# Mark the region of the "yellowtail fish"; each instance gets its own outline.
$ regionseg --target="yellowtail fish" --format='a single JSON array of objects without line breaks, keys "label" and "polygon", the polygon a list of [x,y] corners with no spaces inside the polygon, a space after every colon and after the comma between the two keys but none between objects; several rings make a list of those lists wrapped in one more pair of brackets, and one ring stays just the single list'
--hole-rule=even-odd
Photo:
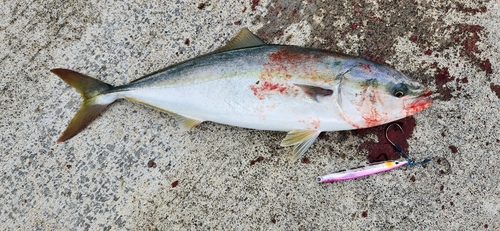
[{"label": "yellowtail fish", "polygon": [[73,137],[87,126],[110,104],[119,99],[125,99],[155,108],[172,116],[178,121],[182,128],[189,129],[206,120],[224,124],[253,129],[284,131],[289,132],[280,145],[285,146],[294,146],[293,159],[298,159],[305,153],[322,131],[332,131],[358,129],[380,125],[412,115],[431,106],[430,91],[420,83],[413,81],[405,75],[389,67],[360,58],[322,50],[293,46],[265,44],[262,40],[245,28],[225,46],[212,52],[168,67],[152,73],[124,85],[115,87],[80,73],[65,69],[52,69],[51,71],[80,92],[84,100],[80,108],[57,142],[61,142]]}]

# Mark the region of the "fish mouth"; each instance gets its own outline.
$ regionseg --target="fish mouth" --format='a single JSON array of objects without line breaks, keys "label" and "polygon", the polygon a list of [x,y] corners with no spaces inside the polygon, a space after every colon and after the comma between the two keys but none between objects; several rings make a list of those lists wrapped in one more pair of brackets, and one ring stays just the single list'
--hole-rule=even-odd
[{"label": "fish mouth", "polygon": [[428,108],[433,104],[433,100],[429,97],[430,95],[431,97],[432,93],[427,87],[420,95],[405,108],[407,116],[409,116],[417,113]]}]

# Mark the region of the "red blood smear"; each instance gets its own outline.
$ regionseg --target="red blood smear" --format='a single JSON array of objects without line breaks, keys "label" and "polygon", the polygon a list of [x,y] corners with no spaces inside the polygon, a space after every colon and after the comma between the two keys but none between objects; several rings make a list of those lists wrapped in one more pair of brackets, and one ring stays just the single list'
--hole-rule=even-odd
[{"label": "red blood smear", "polygon": [[461,24],[456,26],[458,30],[454,34],[454,38],[455,42],[460,43],[464,49],[460,55],[469,57],[475,61],[479,62],[478,58],[476,57],[476,53],[482,53],[478,48],[477,42],[479,42],[480,38],[478,33],[482,31],[484,27],[477,25]]},{"label": "red blood smear", "polygon": [[361,5],[360,5],[356,2],[352,1],[354,2],[351,2],[351,4],[354,8],[355,9],[354,14],[355,15],[361,15],[363,14],[363,10],[361,9]]},{"label": "red blood smear", "polygon": [[313,78],[317,71],[306,63],[317,61],[321,56],[327,54],[311,54],[302,52],[293,47],[286,47],[278,51],[269,55],[268,60],[264,65],[264,68],[260,76],[260,82],[257,83],[249,87],[258,98],[262,100],[267,96],[277,93],[280,94],[291,94],[292,96],[297,93],[296,88],[292,85],[281,83],[277,83],[276,79],[286,79],[292,77],[291,73],[295,73],[297,69],[302,68],[302,71]]},{"label": "red blood smear", "polygon": [[490,59],[487,59],[483,61],[480,64],[480,66],[481,70],[485,71],[488,74],[492,74],[493,71],[492,70],[491,64],[489,60]]},{"label": "red blood smear", "polygon": [[174,181],[171,185],[172,188],[175,188],[179,183],[179,181]]},{"label": "red blood smear", "polygon": [[189,38],[188,40],[187,38],[184,43],[184,44],[189,46],[190,42]]},{"label": "red blood smear", "polygon": [[496,85],[492,83],[490,85],[490,89],[496,94],[499,99],[500,97],[500,85]]},{"label": "red blood smear", "polygon": [[361,25],[357,23],[356,23],[352,23],[350,26],[351,30],[355,30]]},{"label": "red blood smear", "polygon": [[474,14],[481,13],[485,13],[487,10],[488,9],[484,6],[479,7],[481,8],[472,8],[466,7],[461,3],[456,3],[457,10],[461,12]]},{"label": "red blood smear", "polygon": [[256,159],[254,160],[252,160],[251,159],[250,164],[253,165],[258,162],[260,162],[264,160],[264,157],[260,156]]},{"label": "red blood smear", "polygon": [[267,95],[271,95],[272,92],[276,92],[282,94],[283,94],[287,93],[287,89],[290,89],[290,86],[284,84],[272,83],[265,81],[265,82],[255,85],[250,86],[250,88],[253,92],[253,94],[259,98],[261,100],[263,100]]},{"label": "red blood smear", "polygon": [[[360,151],[367,150],[368,154],[367,158],[370,163],[381,161],[399,159],[401,156],[401,154],[393,148],[393,147],[387,140],[385,136],[386,132],[387,125],[382,125],[376,127],[351,131],[352,134],[361,137],[365,137],[370,134],[376,135],[378,139],[378,142],[372,141],[368,141],[360,145],[359,148]],[[406,118],[396,121],[402,128],[404,133],[399,130],[397,126],[393,126],[389,129],[387,134],[389,138],[393,142],[399,147],[407,152],[409,146],[407,141],[412,135],[414,129],[416,125],[414,117],[406,117]]]},{"label": "red blood smear", "polygon": [[359,66],[360,68],[365,70],[369,72],[372,72],[370,65],[365,63],[361,63]]},{"label": "red blood smear", "polygon": [[435,74],[436,82],[437,85],[443,85],[455,79],[452,75],[451,78],[447,67],[443,67],[445,68],[438,68],[437,71],[438,73]]},{"label": "red blood smear", "polygon": [[363,57],[374,62],[380,63],[382,64],[386,64],[385,61],[386,60],[382,57],[369,50],[366,50],[364,54],[362,54],[362,58]]},{"label": "red blood smear", "polygon": [[148,168],[155,168],[156,167],[156,163],[152,160],[149,160],[148,165],[147,163]]},{"label": "red blood smear", "polygon": [[415,34],[414,34],[410,37],[410,41],[415,42],[416,43],[418,39],[418,36]]},{"label": "red blood smear", "polygon": [[477,33],[474,33],[473,36],[462,41],[461,45],[465,48],[467,52],[478,52],[478,46],[475,44],[479,41],[479,37]]},{"label": "red blood smear", "polygon": [[261,0],[252,0],[251,3],[251,10],[254,11],[256,10],[256,6],[258,6],[260,1]]},{"label": "red blood smear", "polygon": [[292,47],[286,47],[276,52],[269,55],[269,59],[270,63],[267,65],[273,64],[277,65],[278,64],[294,64],[301,63],[309,61],[315,61],[319,59],[321,57],[318,55],[313,55],[305,53],[301,53],[297,51]]},{"label": "red blood smear", "polygon": [[445,68],[437,68],[437,73],[435,74],[435,78],[436,84],[438,91],[438,93],[440,93],[444,100],[449,101],[452,97],[452,90],[446,86],[445,86],[447,82],[449,82],[455,79],[455,77],[451,76],[450,75],[447,67],[443,67]]},{"label": "red blood smear", "polygon": [[406,110],[406,115],[409,116],[413,115],[429,107],[433,104],[433,100],[425,97],[427,97],[431,95],[432,93],[431,91],[427,90],[428,91],[421,95],[422,96],[410,104],[408,108]]},{"label": "red blood smear", "polygon": [[452,153],[457,153],[458,151],[457,147],[453,145],[450,145],[449,147]]}]

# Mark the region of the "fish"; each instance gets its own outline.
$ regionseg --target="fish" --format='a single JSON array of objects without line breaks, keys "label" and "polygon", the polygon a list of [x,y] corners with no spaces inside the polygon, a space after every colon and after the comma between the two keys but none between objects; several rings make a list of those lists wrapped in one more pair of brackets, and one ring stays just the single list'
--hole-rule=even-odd
[{"label": "fish", "polygon": [[178,63],[148,74],[125,85],[114,86],[72,70],[60,68],[49,70],[82,94],[83,101],[78,111],[57,141],[62,142],[72,138],[86,127],[112,103],[121,98],[157,109],[170,115],[177,120],[182,130],[188,130],[206,121],[251,129],[279,131],[288,132],[280,145],[284,147],[293,146],[292,160],[297,160],[309,149],[321,132],[361,129],[388,123],[417,113],[431,106],[433,102],[429,96],[433,93],[425,86],[393,68],[361,58],[325,50],[286,45],[266,44],[261,38],[244,28],[224,46],[212,52]]}]

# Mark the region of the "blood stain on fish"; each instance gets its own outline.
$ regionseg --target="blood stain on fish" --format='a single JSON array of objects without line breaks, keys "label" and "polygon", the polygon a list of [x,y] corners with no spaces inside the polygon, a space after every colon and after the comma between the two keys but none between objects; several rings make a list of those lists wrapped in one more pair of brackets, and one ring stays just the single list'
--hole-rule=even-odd
[{"label": "blood stain on fish", "polygon": [[259,84],[252,85],[249,87],[252,91],[254,95],[258,97],[261,101],[262,100],[267,96],[269,96],[275,93],[283,94],[287,94],[292,87],[292,86],[286,84],[274,83],[273,83],[266,81],[260,82],[259,80]]},{"label": "blood stain on fish", "polygon": [[309,64],[313,62],[317,62],[320,58],[322,54],[318,53],[304,53],[300,51],[296,50],[298,48],[290,47],[286,47],[282,49],[269,55],[268,60],[263,66],[263,70],[260,78],[284,78],[289,79],[292,77],[292,73],[295,73],[299,70],[304,73],[307,78],[316,77],[316,70]]},{"label": "blood stain on fish", "polygon": [[360,68],[366,71],[371,72],[372,72],[370,65],[366,63],[361,63],[359,66]]},{"label": "blood stain on fish", "polygon": [[293,86],[278,82],[282,79],[292,79],[292,73],[296,73],[300,69],[306,69],[300,71],[306,73],[306,76],[317,78],[314,74],[315,70],[307,65],[307,63],[317,61],[321,55],[306,54],[293,50],[297,48],[287,47],[269,55],[268,60],[263,66],[259,81],[255,84],[249,87],[255,96],[262,100],[267,96],[278,93],[279,94],[288,94],[294,96],[298,95],[298,90]]}]

